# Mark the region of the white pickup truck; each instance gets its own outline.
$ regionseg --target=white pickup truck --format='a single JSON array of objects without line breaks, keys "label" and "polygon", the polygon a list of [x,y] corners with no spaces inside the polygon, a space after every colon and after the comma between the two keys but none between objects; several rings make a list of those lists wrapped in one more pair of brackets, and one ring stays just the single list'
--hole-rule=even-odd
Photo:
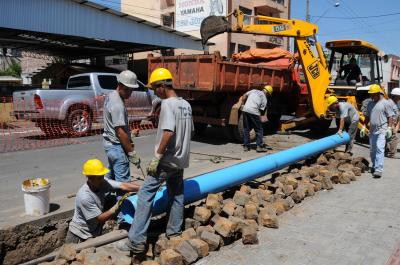
[{"label": "white pickup truck", "polygon": [[[17,119],[24,119],[34,121],[39,128],[46,134],[54,135],[60,133],[64,130],[70,135],[77,136],[82,136],[88,134],[91,130],[93,122],[102,122],[103,118],[103,106],[105,95],[116,89],[117,85],[117,74],[111,73],[88,73],[70,76],[66,89],[49,90],[38,89],[16,92],[13,93],[14,114]],[[161,101],[152,91],[147,89],[139,80],[139,88],[133,90],[131,98],[126,101],[127,109],[130,123],[139,123],[143,120],[150,120],[154,123],[158,122],[158,117]]]}]

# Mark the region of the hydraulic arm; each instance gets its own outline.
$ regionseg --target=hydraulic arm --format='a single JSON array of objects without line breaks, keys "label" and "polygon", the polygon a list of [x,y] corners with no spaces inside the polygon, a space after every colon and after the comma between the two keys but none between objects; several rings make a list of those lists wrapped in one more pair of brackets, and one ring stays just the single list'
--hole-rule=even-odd
[{"label": "hydraulic arm", "polygon": [[[200,29],[203,45],[213,36],[226,32],[264,35],[293,37],[297,46],[301,64],[304,71],[308,89],[311,100],[314,113],[318,118],[326,117],[327,107],[325,100],[329,93],[328,88],[331,78],[321,46],[316,37],[319,28],[315,25],[304,21],[291,19],[286,19],[264,16],[251,16],[252,23],[248,24],[244,23],[245,14],[239,9],[227,16],[229,17],[233,15],[236,19],[236,24],[232,26],[226,17],[214,16],[210,16],[203,20]],[[312,49],[311,40],[315,46],[317,54],[316,56]]]}]

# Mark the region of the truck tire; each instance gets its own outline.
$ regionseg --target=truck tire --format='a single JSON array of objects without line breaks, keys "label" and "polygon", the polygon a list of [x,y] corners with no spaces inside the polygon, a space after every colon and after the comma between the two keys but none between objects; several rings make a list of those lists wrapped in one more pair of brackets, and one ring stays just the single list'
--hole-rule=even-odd
[{"label": "truck tire", "polygon": [[[243,116],[244,115],[240,114],[237,126],[232,126],[231,131],[232,131],[232,135],[234,140],[240,143],[243,143],[244,131]],[[254,141],[256,139],[256,135],[254,130],[253,128],[250,132],[250,141]]]},{"label": "truck tire", "polygon": [[90,111],[88,107],[82,106],[75,106],[70,109],[66,120],[66,129],[68,133],[70,136],[79,137],[87,135],[91,130],[92,124],[92,119]]}]

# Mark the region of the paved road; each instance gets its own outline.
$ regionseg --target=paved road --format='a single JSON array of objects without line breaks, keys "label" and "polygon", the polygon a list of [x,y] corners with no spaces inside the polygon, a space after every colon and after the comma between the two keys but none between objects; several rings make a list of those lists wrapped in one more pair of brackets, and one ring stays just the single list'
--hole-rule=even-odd
[{"label": "paved road", "polygon": [[[69,145],[36,150],[31,150],[20,152],[4,153],[0,154],[0,228],[35,219],[24,215],[23,200],[23,194],[21,190],[21,182],[25,179],[31,177],[48,177],[51,182],[51,210],[53,214],[73,208],[74,198],[67,198],[67,195],[75,194],[85,180],[81,173],[81,167],[84,161],[93,157],[106,161],[101,142],[101,136],[79,138],[79,142]],[[221,129],[213,128],[208,128],[204,136],[192,141],[192,152],[199,152],[240,157],[244,160],[250,159],[260,156],[254,151],[243,154],[241,145],[227,142]],[[227,166],[239,162],[234,160],[216,164],[209,161],[209,157],[197,155],[192,155],[189,169],[184,172],[186,178]],[[153,155],[154,145],[154,134],[136,138],[136,148],[142,159],[143,165],[147,165]],[[291,136],[280,136],[266,137],[268,143],[279,149],[285,149],[303,142],[304,138],[293,135]],[[132,175],[140,175],[140,171],[132,167]]]},{"label": "paved road", "polygon": [[[280,226],[277,230],[262,228],[259,233],[259,244],[243,246],[241,242],[236,243],[210,255],[196,264],[201,265],[246,265],[250,264],[259,265],[271,264],[278,265],[369,265],[400,264],[400,252],[399,248],[400,238],[400,176],[399,172],[400,160],[385,159],[385,171],[382,179],[373,179],[370,174],[364,174],[359,181],[346,185],[335,185],[335,190],[318,192],[316,196],[309,198],[289,211],[280,216]],[[368,155],[368,149],[356,145],[356,155]],[[394,263],[388,263],[390,256]]]}]

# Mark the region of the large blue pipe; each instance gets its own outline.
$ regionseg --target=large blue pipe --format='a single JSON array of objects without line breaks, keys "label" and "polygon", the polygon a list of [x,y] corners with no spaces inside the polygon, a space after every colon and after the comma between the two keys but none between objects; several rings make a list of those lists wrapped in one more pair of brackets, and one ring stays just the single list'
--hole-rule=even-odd
[{"label": "large blue pipe", "polygon": [[[191,178],[184,181],[184,191],[185,205],[204,198],[210,193],[215,193],[223,191],[229,188],[255,179],[261,177],[307,158],[321,153],[325,151],[346,143],[351,139],[347,133],[343,133],[343,137],[338,136],[337,134],[314,141],[276,153],[238,164]],[[153,215],[161,214],[166,211],[167,205],[167,192],[164,186],[156,194],[153,206]],[[137,200],[137,194],[128,198],[124,203],[121,211],[126,222],[131,223],[134,217]]]}]

